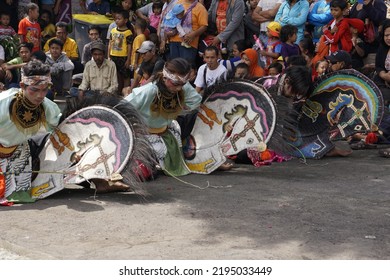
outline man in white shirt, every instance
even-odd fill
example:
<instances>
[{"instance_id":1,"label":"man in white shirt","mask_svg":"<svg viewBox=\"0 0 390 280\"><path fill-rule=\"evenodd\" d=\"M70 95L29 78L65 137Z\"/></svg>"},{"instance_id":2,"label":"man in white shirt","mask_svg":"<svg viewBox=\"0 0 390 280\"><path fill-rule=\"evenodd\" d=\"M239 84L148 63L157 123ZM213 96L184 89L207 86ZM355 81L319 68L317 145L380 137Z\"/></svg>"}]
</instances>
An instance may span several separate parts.
<instances>
[{"instance_id":1,"label":"man in white shirt","mask_svg":"<svg viewBox=\"0 0 390 280\"><path fill-rule=\"evenodd\" d=\"M218 64L219 50L214 46L210 46L205 49L204 56L204 60L206 63L201 66L198 71L197 76L194 83L196 87L197 92L202 93L206 87L209 87L221 80L226 80L227 76L227 69L222 65Z\"/></svg>"}]
</instances>

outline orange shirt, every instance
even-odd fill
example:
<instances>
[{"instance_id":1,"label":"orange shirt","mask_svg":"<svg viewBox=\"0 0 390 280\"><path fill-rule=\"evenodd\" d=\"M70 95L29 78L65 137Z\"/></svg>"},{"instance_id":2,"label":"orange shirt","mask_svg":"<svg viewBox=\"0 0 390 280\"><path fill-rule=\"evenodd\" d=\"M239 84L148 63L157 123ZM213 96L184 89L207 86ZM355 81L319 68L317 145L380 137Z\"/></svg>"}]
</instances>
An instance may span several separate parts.
<instances>
[{"instance_id":1,"label":"orange shirt","mask_svg":"<svg viewBox=\"0 0 390 280\"><path fill-rule=\"evenodd\" d=\"M208 13L204 6L202 4L198 3L197 4L192 10L192 29L193 31L198 29L202 26L207 26L208 24ZM186 12L189 7L190 7L192 3L187 2L184 0L180 0L176 3L178 4L182 4ZM198 47L199 40L199 36L198 35L190 44L191 46L197 49ZM171 42L182 42L182 39L178 36L180 35L175 35L168 40Z\"/></svg>"}]
</instances>

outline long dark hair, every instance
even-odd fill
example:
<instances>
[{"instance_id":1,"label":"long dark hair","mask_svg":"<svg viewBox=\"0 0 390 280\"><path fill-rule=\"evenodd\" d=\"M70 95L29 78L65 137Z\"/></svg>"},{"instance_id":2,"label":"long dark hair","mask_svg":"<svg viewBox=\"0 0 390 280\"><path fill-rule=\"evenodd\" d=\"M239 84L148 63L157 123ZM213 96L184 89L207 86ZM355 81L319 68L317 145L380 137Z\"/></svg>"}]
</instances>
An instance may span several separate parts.
<instances>
[{"instance_id":1,"label":"long dark hair","mask_svg":"<svg viewBox=\"0 0 390 280\"><path fill-rule=\"evenodd\" d=\"M312 81L311 76L311 71L308 67L304 66L289 66L285 71L286 79L288 79L288 82L294 94L299 95L305 98L309 96L311 92Z\"/></svg>"},{"instance_id":2,"label":"long dark hair","mask_svg":"<svg viewBox=\"0 0 390 280\"><path fill-rule=\"evenodd\" d=\"M390 28L390 19L386 19L383 23L381 32L379 33L380 43L385 47L389 48L389 46L385 43L384 36L385 30L388 28Z\"/></svg>"}]
</instances>

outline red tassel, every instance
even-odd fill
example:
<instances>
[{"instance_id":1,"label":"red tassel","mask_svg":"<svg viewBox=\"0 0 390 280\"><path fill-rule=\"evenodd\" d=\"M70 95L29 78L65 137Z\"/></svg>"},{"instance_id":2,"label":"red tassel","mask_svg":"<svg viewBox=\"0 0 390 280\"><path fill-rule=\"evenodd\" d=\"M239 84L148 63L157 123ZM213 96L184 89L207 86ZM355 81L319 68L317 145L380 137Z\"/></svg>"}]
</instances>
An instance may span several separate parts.
<instances>
[{"instance_id":1,"label":"red tassel","mask_svg":"<svg viewBox=\"0 0 390 280\"><path fill-rule=\"evenodd\" d=\"M378 137L375 132L372 132L368 133L365 139L365 143L368 144L373 144L377 143L378 139Z\"/></svg>"},{"instance_id":2,"label":"red tassel","mask_svg":"<svg viewBox=\"0 0 390 280\"><path fill-rule=\"evenodd\" d=\"M268 149L264 150L266 151L261 152L260 158L264 161L269 160L271 159L272 155Z\"/></svg>"}]
</instances>

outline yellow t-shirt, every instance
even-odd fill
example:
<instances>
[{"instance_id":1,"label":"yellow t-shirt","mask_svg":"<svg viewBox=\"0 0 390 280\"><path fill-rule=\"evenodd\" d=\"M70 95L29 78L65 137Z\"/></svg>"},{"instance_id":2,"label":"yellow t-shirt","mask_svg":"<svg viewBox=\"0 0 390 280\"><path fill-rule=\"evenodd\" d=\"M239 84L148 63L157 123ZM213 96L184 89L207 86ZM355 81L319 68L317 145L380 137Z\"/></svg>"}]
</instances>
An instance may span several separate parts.
<instances>
[{"instance_id":1,"label":"yellow t-shirt","mask_svg":"<svg viewBox=\"0 0 390 280\"><path fill-rule=\"evenodd\" d=\"M79 57L78 52L78 47L76 41L68 37L67 38L63 46L63 50L61 51L65 52L68 58L77 58ZM50 39L45 43L44 50L45 52L49 51L49 42L54 39L57 37L55 37Z\"/></svg>"},{"instance_id":2,"label":"yellow t-shirt","mask_svg":"<svg viewBox=\"0 0 390 280\"><path fill-rule=\"evenodd\" d=\"M128 29L124 30L118 30L116 26L115 28L112 29L111 33L111 37L110 41L111 47L110 55L112 56L123 57L127 57L128 51L128 47L133 45L132 44L132 34L131 30Z\"/></svg>"},{"instance_id":3,"label":"yellow t-shirt","mask_svg":"<svg viewBox=\"0 0 390 280\"><path fill-rule=\"evenodd\" d=\"M141 63L142 59L141 60L141 55L139 55L137 63L135 60L136 56L136 52L140 47L142 43L146 40L146 36L143 34L141 34L136 36L133 42L131 56L131 65L135 65L135 64L139 65Z\"/></svg>"},{"instance_id":4,"label":"yellow t-shirt","mask_svg":"<svg viewBox=\"0 0 390 280\"><path fill-rule=\"evenodd\" d=\"M202 26L207 26L208 24L208 13L204 6L202 4L198 3L197 4L192 10L192 31L196 30ZM187 9L193 4L191 3L185 2L184 0L180 0L176 3L178 4L182 4L184 7L185 11L189 10ZM190 44L191 46L197 49L198 47L199 40L199 36L198 35ZM182 39L178 36L180 35L175 35L168 40L171 42L182 42Z\"/></svg>"}]
</instances>

